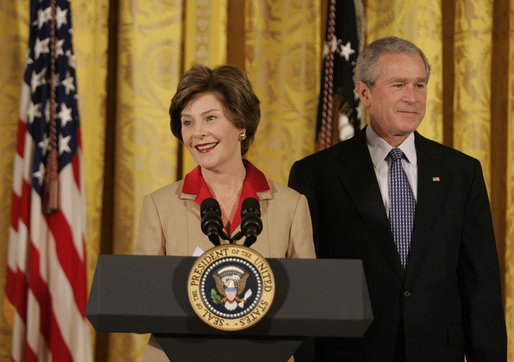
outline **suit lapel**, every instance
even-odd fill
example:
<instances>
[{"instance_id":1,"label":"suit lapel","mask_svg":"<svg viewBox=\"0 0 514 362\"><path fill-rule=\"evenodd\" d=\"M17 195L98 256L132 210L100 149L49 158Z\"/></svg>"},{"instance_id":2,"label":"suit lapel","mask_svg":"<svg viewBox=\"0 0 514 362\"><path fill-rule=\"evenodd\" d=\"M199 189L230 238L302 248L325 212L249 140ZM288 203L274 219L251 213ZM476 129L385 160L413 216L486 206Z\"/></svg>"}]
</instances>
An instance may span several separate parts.
<instances>
[{"instance_id":1,"label":"suit lapel","mask_svg":"<svg viewBox=\"0 0 514 362\"><path fill-rule=\"evenodd\" d=\"M385 258L400 279L403 280L404 273L396 247L394 243L389 221L384 207L382 198L367 145L364 131L362 131L352 140L347 143L348 147L338 156L343 165L339 177L344 187L347 191L356 207L360 216L366 225L371 237L383 254Z\"/></svg>"},{"instance_id":2,"label":"suit lapel","mask_svg":"<svg viewBox=\"0 0 514 362\"><path fill-rule=\"evenodd\" d=\"M184 193L180 192L179 197L180 201L185 201L186 223L187 224L182 226L187 230L187 236L184 240L180 240L179 245L175 245L175 248L181 252L177 255L192 255L196 252L198 252L197 248L202 249L203 253L214 246L202 231L201 226L201 214L200 205L197 204L195 200L197 195ZM182 186L178 188L181 190Z\"/></svg>"},{"instance_id":3,"label":"suit lapel","mask_svg":"<svg viewBox=\"0 0 514 362\"><path fill-rule=\"evenodd\" d=\"M409 260L408 275L417 275L416 271L421 265L433 231L435 227L435 222L443 197L447 178L447 174L442 166L443 156L422 137L416 132L416 150L418 162L418 198L416 206L416 211L414 229L411 245L411 250Z\"/></svg>"}]
</instances>

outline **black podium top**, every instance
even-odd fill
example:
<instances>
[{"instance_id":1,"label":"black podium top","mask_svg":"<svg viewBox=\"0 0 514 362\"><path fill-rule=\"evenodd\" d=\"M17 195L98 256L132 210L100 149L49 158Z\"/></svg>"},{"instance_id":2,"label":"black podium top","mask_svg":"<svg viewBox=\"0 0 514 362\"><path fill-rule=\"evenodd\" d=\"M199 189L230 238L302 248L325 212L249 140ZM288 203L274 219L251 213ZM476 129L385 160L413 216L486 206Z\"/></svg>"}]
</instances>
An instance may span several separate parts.
<instances>
[{"instance_id":1,"label":"black podium top","mask_svg":"<svg viewBox=\"0 0 514 362\"><path fill-rule=\"evenodd\" d=\"M221 336L236 333L217 330L205 324L197 317L189 303L187 292L187 279L195 257L118 255L100 255L85 314L98 332L110 332L158 333L180 335L204 335ZM361 260L319 259L278 259L268 258L269 263L275 276L276 290L272 307L264 319L251 328L236 332L239 336L361 337L373 319L363 268Z\"/></svg>"}]
</instances>

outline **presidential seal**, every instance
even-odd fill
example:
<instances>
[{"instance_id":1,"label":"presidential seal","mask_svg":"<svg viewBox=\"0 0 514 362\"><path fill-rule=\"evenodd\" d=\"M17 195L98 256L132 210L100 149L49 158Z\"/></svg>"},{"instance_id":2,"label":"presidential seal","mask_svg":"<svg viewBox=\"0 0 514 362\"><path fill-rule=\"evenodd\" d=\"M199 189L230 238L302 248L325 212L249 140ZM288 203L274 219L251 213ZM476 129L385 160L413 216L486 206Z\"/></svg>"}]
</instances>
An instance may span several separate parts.
<instances>
[{"instance_id":1,"label":"presidential seal","mask_svg":"<svg viewBox=\"0 0 514 362\"><path fill-rule=\"evenodd\" d=\"M275 280L271 269L265 258L254 250L240 245L229 244L218 246L208 250L196 260L191 269L188 280L188 293L190 304L197 315L207 324L217 329L228 331L235 331L245 329L259 322L269 310L273 300L275 289Z\"/></svg>"}]
</instances>

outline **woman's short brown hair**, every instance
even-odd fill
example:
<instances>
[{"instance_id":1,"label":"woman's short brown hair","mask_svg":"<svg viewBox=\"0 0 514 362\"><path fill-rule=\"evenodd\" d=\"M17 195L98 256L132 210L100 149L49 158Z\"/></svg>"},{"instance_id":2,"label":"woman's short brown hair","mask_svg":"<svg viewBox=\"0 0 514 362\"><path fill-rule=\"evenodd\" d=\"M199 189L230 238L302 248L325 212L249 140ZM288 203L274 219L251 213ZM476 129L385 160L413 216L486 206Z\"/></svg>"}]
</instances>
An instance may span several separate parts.
<instances>
[{"instance_id":1,"label":"woman's short brown hair","mask_svg":"<svg viewBox=\"0 0 514 362\"><path fill-rule=\"evenodd\" d=\"M212 69L204 65L195 65L183 75L177 87L177 90L171 101L169 112L170 116L170 125L173 135L183 142L181 131L181 113L191 99L197 95L202 93L211 92L217 93L220 101L229 113L235 127L239 129L246 129L246 138L241 143L241 151L242 155L246 154L250 145L253 141L260 119L260 101L253 91L252 87L245 73L238 68L230 65L224 65L216 67Z\"/></svg>"}]
</instances>

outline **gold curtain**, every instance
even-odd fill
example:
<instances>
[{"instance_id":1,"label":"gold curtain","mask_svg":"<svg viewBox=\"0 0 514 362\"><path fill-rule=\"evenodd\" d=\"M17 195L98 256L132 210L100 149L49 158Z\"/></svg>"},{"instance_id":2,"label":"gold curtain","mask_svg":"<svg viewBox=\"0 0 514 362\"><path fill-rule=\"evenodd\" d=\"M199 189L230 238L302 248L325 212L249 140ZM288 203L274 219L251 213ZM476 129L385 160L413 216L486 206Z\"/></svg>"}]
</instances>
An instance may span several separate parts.
<instances>
[{"instance_id":1,"label":"gold curtain","mask_svg":"<svg viewBox=\"0 0 514 362\"><path fill-rule=\"evenodd\" d=\"M227 0L192 0L186 2L185 22L184 71L188 69L194 64L203 64L211 67L226 63L227 55ZM184 176L196 166L195 162L187 151L183 147L182 156L182 161L181 176Z\"/></svg>"},{"instance_id":2,"label":"gold curtain","mask_svg":"<svg viewBox=\"0 0 514 362\"><path fill-rule=\"evenodd\" d=\"M87 241L86 246L88 266L88 281L92 280L96 264L96 260L101 247L101 230L98 226L101 222L104 173L105 137L106 121L105 106L106 102L107 54L108 44L107 29L109 4L107 0L90 1L86 0L75 0L73 4L72 17L74 48L74 52L78 63L77 72L77 82L79 98L79 111L81 126L83 150L84 169L86 188L86 235ZM92 343L96 340L96 334L91 327Z\"/></svg>"},{"instance_id":3,"label":"gold curtain","mask_svg":"<svg viewBox=\"0 0 514 362\"><path fill-rule=\"evenodd\" d=\"M247 157L273 179L285 183L292 162L314 151L314 134L327 0L251 1L229 0L126 0L73 0L72 5L75 51L77 59L78 89L84 151L87 210L87 244L90 283L99 253L131 253L143 195L180 177L194 165L169 132L168 105L180 76L193 62L215 65L227 62L245 68L262 103L262 124ZM482 162L490 196L502 270L506 317L509 334L514 337L514 62L514 6L509 0L460 0L455 2L424 0L364 0L368 42L383 36L394 35L412 40L424 50L432 65L426 116L420 128L422 134L472 155ZM4 301L5 269L10 213L12 173L16 139L19 99L28 35L29 0L0 0L1 58L4 71L0 72L0 175L0 303ZM140 359L148 336L97 333L92 330L96 361L135 361ZM3 314L0 319L0 361L10 361L10 331ZM514 347L510 347L508 360L514 362Z\"/></svg>"},{"instance_id":4,"label":"gold curtain","mask_svg":"<svg viewBox=\"0 0 514 362\"><path fill-rule=\"evenodd\" d=\"M319 1L284 1L249 1L245 12L246 56L245 63L246 69L255 91L262 104L262 115L255 141L247 157L258 166L268 177L286 184L291 165L296 160L313 152L315 134L314 121L316 117L319 82L320 56L321 55Z\"/></svg>"},{"instance_id":5,"label":"gold curtain","mask_svg":"<svg viewBox=\"0 0 514 362\"><path fill-rule=\"evenodd\" d=\"M491 91L491 61L492 39L492 18L493 6L492 2L462 0L456 1L455 16L455 41L454 45L455 71L454 118L454 147L479 159L483 166L486 184L490 185L491 172L490 167L490 149Z\"/></svg>"},{"instance_id":6,"label":"gold curtain","mask_svg":"<svg viewBox=\"0 0 514 362\"><path fill-rule=\"evenodd\" d=\"M502 230L505 230L503 234L503 238L499 238L499 242L503 244L502 252L504 265L503 275L507 329L509 336L509 362L514 361L514 347L512 341L514 338L514 124L514 15L514 2L506 2L507 5L510 4L510 8L506 7L499 10L500 13L507 18L502 32L508 38L504 42L505 46L504 51L504 57L507 64L505 73L498 76L505 82L503 84L506 90L504 97L498 97L506 104L507 110L504 119L500 119L499 122L503 122L507 125L499 130L503 141L501 144L505 144L504 151L506 158L505 162L500 165L503 169L499 171L495 168L493 172L498 179L505 182L505 192L501 195L497 195L500 200L499 205L496 211L499 215L500 225L503 220ZM501 213L505 210L505 214Z\"/></svg>"},{"instance_id":7,"label":"gold curtain","mask_svg":"<svg viewBox=\"0 0 514 362\"><path fill-rule=\"evenodd\" d=\"M22 1L2 1L0 8L0 33L4 46L0 47L0 56L2 67L5 71L0 72L0 123L0 236L0 300L3 312L0 319L0 361L10 361L11 336L11 330L4 316L11 315L11 311L6 309L7 305L4 301L6 266L10 220L10 209L12 186L12 176L17 136L19 100L23 76L28 34L29 4L28 0Z\"/></svg>"},{"instance_id":8,"label":"gold curtain","mask_svg":"<svg viewBox=\"0 0 514 362\"><path fill-rule=\"evenodd\" d=\"M111 89L116 96L110 99L116 111L112 120L115 124L111 138L113 144L105 144L112 154L113 164L112 180L106 180L113 185L112 193L104 198L112 207L109 215L103 215L107 224L112 224L112 235L104 234L104 243L112 243L111 249L114 254L131 254L137 230L139 215L144 195L175 180L177 169L177 143L170 135L167 113L172 90L176 86L181 73L182 33L182 20L183 6L182 1L150 0L143 0L135 2L120 2L117 17L117 29L110 29L117 32L117 46L110 50L110 55L118 61L108 70L117 74ZM122 361L140 360L148 339L148 335L124 334L103 335L102 348L97 348L97 356L99 360Z\"/></svg>"},{"instance_id":9,"label":"gold curtain","mask_svg":"<svg viewBox=\"0 0 514 362\"><path fill-rule=\"evenodd\" d=\"M367 43L386 36L396 36L410 40L422 49L431 64L431 72L427 96L427 105L426 114L419 130L424 136L442 143L442 101L443 97L442 72L443 65L442 38L442 14L441 3L436 1L389 0L385 1L374 1L368 0L366 5L367 31Z\"/></svg>"}]
</instances>

